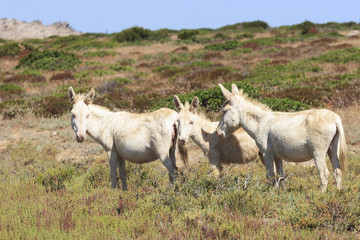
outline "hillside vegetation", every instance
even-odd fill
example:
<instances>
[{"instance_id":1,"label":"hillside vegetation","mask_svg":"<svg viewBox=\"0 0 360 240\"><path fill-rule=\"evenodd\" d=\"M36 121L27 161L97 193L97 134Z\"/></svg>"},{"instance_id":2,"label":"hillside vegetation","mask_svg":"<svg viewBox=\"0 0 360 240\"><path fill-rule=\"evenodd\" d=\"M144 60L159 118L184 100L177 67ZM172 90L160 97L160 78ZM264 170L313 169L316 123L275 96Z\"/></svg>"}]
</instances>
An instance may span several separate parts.
<instances>
[{"instance_id":1,"label":"hillside vegetation","mask_svg":"<svg viewBox=\"0 0 360 240\"><path fill-rule=\"evenodd\" d=\"M301 239L318 238L335 239L360 237L360 130L360 90L360 45L359 24L353 22L317 24L306 21L298 25L270 28L266 22L256 21L224 26L218 29L151 30L136 27L112 34L86 34L15 41L0 39L0 163L0 238L54 239L182 239L186 238L203 239L255 239L270 238ZM286 164L285 188L269 188L265 180L265 169L259 161L243 166L227 166L223 176L217 179L209 174L208 162L195 146L189 145L191 164L187 167L180 165L182 174L173 186L168 185L167 172L159 162L141 165L127 163L129 191L110 190L110 176L107 157L100 146L89 138L82 144L76 143L70 124L70 103L67 97L67 88L72 85L76 92L84 93L93 87L96 91L95 103L115 111L149 112L162 107L173 108L172 99L175 94L183 101L199 96L202 111L210 118L216 120L224 100L217 83L223 83L228 89L233 82L251 97L268 105L275 111L297 111L312 108L326 108L335 111L342 117L347 139L349 168L344 180L344 190L336 191L332 174L327 193L322 194L318 189L319 182L316 167ZM331 164L327 164L332 173Z\"/></svg>"}]
</instances>

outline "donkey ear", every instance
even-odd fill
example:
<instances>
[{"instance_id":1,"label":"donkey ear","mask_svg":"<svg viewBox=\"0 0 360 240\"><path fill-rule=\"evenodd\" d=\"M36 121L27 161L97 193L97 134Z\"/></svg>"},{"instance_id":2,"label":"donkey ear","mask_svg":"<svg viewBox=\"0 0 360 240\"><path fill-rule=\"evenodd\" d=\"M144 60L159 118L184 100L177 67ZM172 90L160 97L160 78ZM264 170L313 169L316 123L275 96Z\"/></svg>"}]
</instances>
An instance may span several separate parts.
<instances>
[{"instance_id":1,"label":"donkey ear","mask_svg":"<svg viewBox=\"0 0 360 240\"><path fill-rule=\"evenodd\" d=\"M199 106L199 100L197 96L195 96L192 101L190 105L189 111L194 112L196 111Z\"/></svg>"},{"instance_id":2,"label":"donkey ear","mask_svg":"<svg viewBox=\"0 0 360 240\"><path fill-rule=\"evenodd\" d=\"M177 95L175 95L173 99L174 106L176 111L178 111L178 112L182 110L183 108L184 110L184 106L179 99Z\"/></svg>"},{"instance_id":3,"label":"donkey ear","mask_svg":"<svg viewBox=\"0 0 360 240\"><path fill-rule=\"evenodd\" d=\"M77 97L72 87L70 86L68 89L68 97L71 103L73 104L77 101Z\"/></svg>"},{"instance_id":4,"label":"donkey ear","mask_svg":"<svg viewBox=\"0 0 360 240\"><path fill-rule=\"evenodd\" d=\"M220 84L218 84L221 89L222 92L226 100L230 100L231 95L230 91L225 88Z\"/></svg>"},{"instance_id":5,"label":"donkey ear","mask_svg":"<svg viewBox=\"0 0 360 240\"><path fill-rule=\"evenodd\" d=\"M232 93L238 94L239 92L239 91L236 85L234 84L232 84Z\"/></svg>"},{"instance_id":6,"label":"donkey ear","mask_svg":"<svg viewBox=\"0 0 360 240\"><path fill-rule=\"evenodd\" d=\"M84 100L84 103L87 105L91 104L93 101L95 97L95 91L93 87L86 96Z\"/></svg>"}]
</instances>

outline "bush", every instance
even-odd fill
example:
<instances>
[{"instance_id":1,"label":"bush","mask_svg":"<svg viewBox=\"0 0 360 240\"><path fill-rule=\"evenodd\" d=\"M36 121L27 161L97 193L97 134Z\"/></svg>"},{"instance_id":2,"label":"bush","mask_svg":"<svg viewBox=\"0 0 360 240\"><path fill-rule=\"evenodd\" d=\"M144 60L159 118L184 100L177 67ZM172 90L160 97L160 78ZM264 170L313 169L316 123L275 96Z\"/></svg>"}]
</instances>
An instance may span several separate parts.
<instances>
[{"instance_id":1,"label":"bush","mask_svg":"<svg viewBox=\"0 0 360 240\"><path fill-rule=\"evenodd\" d=\"M26 100L20 99L18 100L7 100L0 103L0 111L4 119L12 119L19 116L23 116L28 110L28 107L25 101Z\"/></svg>"},{"instance_id":2,"label":"bush","mask_svg":"<svg viewBox=\"0 0 360 240\"><path fill-rule=\"evenodd\" d=\"M317 26L313 23L309 21L304 21L303 23L299 24L293 26L294 29L299 29L301 30L301 34L307 34L309 30L316 27Z\"/></svg>"},{"instance_id":3,"label":"bush","mask_svg":"<svg viewBox=\"0 0 360 240\"><path fill-rule=\"evenodd\" d=\"M310 108L310 106L304 103L287 98L265 98L260 101L262 102L268 106L273 110L276 111L280 111L284 112L289 111L300 111L305 110Z\"/></svg>"},{"instance_id":4,"label":"bush","mask_svg":"<svg viewBox=\"0 0 360 240\"><path fill-rule=\"evenodd\" d=\"M98 57L113 56L117 54L118 53L111 51L113 52L105 51L97 51L95 52L86 52L82 55L85 57L90 58L94 57Z\"/></svg>"},{"instance_id":5,"label":"bush","mask_svg":"<svg viewBox=\"0 0 360 240\"><path fill-rule=\"evenodd\" d=\"M109 172L108 168L102 165L97 165L88 170L85 175L84 181L84 185L89 188L96 188L104 185L105 182L107 186L110 179Z\"/></svg>"},{"instance_id":6,"label":"bush","mask_svg":"<svg viewBox=\"0 0 360 240\"><path fill-rule=\"evenodd\" d=\"M134 27L122 31L122 32L113 35L116 41L121 43L124 42L132 42L141 41L149 38L151 34L151 32L150 30L139 27Z\"/></svg>"},{"instance_id":7,"label":"bush","mask_svg":"<svg viewBox=\"0 0 360 240\"><path fill-rule=\"evenodd\" d=\"M247 22L242 23L243 29L262 28L265 29L269 28L269 26L266 22L258 20L257 21Z\"/></svg>"},{"instance_id":8,"label":"bush","mask_svg":"<svg viewBox=\"0 0 360 240\"><path fill-rule=\"evenodd\" d=\"M37 178L38 183L39 183L45 187L47 192L52 191L56 191L64 188L65 186L65 182L71 180L74 176L76 173L76 168L72 166L63 166L65 167L57 168L51 168L43 172L40 172Z\"/></svg>"},{"instance_id":9,"label":"bush","mask_svg":"<svg viewBox=\"0 0 360 240\"><path fill-rule=\"evenodd\" d=\"M192 39L195 35L199 34L199 31L197 30L183 30L178 33L178 38L182 40Z\"/></svg>"},{"instance_id":10,"label":"bush","mask_svg":"<svg viewBox=\"0 0 360 240\"><path fill-rule=\"evenodd\" d=\"M159 29L161 30L153 31L152 31L150 36L150 40L159 41L163 41L169 39L169 36L170 30L166 29Z\"/></svg>"},{"instance_id":11,"label":"bush","mask_svg":"<svg viewBox=\"0 0 360 240\"><path fill-rule=\"evenodd\" d=\"M18 84L26 82L32 82L30 83L37 82L46 82L46 78L40 75L26 74L18 74L20 75L15 75L11 77L5 79L4 82L5 83L18 83Z\"/></svg>"},{"instance_id":12,"label":"bush","mask_svg":"<svg viewBox=\"0 0 360 240\"><path fill-rule=\"evenodd\" d=\"M178 95L182 103L186 101L190 102L196 95L199 99L202 107L207 111L213 111L218 112L225 100L218 86L212 88L205 90L197 90L186 94L182 94ZM244 83L240 82L234 82L239 88L244 90L244 92L248 93L250 97L256 98L260 96L258 90L249 84ZM160 99L150 107L151 110L155 110L163 107L167 107L173 109L173 95L172 97ZM229 89L232 83L226 83L222 85Z\"/></svg>"},{"instance_id":13,"label":"bush","mask_svg":"<svg viewBox=\"0 0 360 240\"><path fill-rule=\"evenodd\" d=\"M69 54L61 51L44 50L46 51L40 51L31 53L20 60L16 68L20 68L20 67L32 69L53 70L69 70L74 69L75 66L82 62L73 54Z\"/></svg>"},{"instance_id":14,"label":"bush","mask_svg":"<svg viewBox=\"0 0 360 240\"><path fill-rule=\"evenodd\" d=\"M54 74L50 79L50 81L64 80L73 79L74 79L74 75L71 72L67 71L66 72L62 72Z\"/></svg>"},{"instance_id":15,"label":"bush","mask_svg":"<svg viewBox=\"0 0 360 240\"><path fill-rule=\"evenodd\" d=\"M11 94L16 94L18 95L22 93L23 91L24 93L24 89L17 85L9 83L10 84L1 84L0 87L0 92L5 92Z\"/></svg>"},{"instance_id":16,"label":"bush","mask_svg":"<svg viewBox=\"0 0 360 240\"><path fill-rule=\"evenodd\" d=\"M49 96L43 98L35 104L33 111L35 115L40 116L42 116L48 118L54 117L58 117L71 110L71 105L67 97L65 96Z\"/></svg>"},{"instance_id":17,"label":"bush","mask_svg":"<svg viewBox=\"0 0 360 240\"><path fill-rule=\"evenodd\" d=\"M237 40L240 40L246 38L254 38L254 35L249 33L242 33L244 34L240 34L234 37L236 38L233 39Z\"/></svg>"},{"instance_id":18,"label":"bush","mask_svg":"<svg viewBox=\"0 0 360 240\"><path fill-rule=\"evenodd\" d=\"M31 50L34 49L30 46L26 44L16 43L7 43L9 44L5 44L1 46L0 47L0 57L7 56L15 56L19 54L24 50L27 49L27 50Z\"/></svg>"}]
</instances>

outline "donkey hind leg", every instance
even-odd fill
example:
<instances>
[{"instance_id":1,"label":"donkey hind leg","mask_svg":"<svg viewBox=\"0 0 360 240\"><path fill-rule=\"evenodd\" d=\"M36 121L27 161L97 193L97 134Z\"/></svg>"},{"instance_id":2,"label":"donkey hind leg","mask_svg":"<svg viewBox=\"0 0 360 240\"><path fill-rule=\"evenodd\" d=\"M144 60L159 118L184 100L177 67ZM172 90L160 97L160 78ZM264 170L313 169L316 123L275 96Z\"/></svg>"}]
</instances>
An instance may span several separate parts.
<instances>
[{"instance_id":1,"label":"donkey hind leg","mask_svg":"<svg viewBox=\"0 0 360 240\"><path fill-rule=\"evenodd\" d=\"M119 157L118 167L119 169L119 173L122 185L122 190L126 191L127 189L127 176L125 160L123 158Z\"/></svg>"},{"instance_id":2,"label":"donkey hind leg","mask_svg":"<svg viewBox=\"0 0 360 240\"><path fill-rule=\"evenodd\" d=\"M119 163L118 158L118 154L115 147L112 150L108 152L108 154L110 165L110 170L111 184L111 188L116 188L117 184L117 168Z\"/></svg>"},{"instance_id":3,"label":"donkey hind leg","mask_svg":"<svg viewBox=\"0 0 360 240\"><path fill-rule=\"evenodd\" d=\"M324 192L326 191L328 183L329 172L327 167L326 164L326 154L324 153L316 153L318 154L314 154L314 161L316 166L318 170L321 186L321 191Z\"/></svg>"},{"instance_id":4,"label":"donkey hind leg","mask_svg":"<svg viewBox=\"0 0 360 240\"><path fill-rule=\"evenodd\" d=\"M342 186L342 173L340 169L339 154L338 142L339 140L339 135L336 135L333 140L328 150L328 155L331 161L334 172L334 177L336 185L338 190L340 190Z\"/></svg>"}]
</instances>

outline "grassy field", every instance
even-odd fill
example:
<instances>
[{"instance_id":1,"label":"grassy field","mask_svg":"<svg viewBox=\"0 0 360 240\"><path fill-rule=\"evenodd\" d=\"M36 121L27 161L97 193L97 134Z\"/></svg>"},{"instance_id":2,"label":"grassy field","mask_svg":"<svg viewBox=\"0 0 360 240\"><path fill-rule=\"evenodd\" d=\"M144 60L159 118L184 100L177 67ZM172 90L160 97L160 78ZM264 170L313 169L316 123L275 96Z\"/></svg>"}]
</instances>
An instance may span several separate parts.
<instances>
[{"instance_id":1,"label":"grassy field","mask_svg":"<svg viewBox=\"0 0 360 240\"><path fill-rule=\"evenodd\" d=\"M301 24L270 29L266 23L258 21L225 26L221 28L176 31L165 29L154 31L138 28L131 28L115 34L84 34L79 36L51 37L43 40L33 39L17 42L0 39L0 155L0 239L257 239L360 239L360 89L360 37L347 35L353 30L360 29L357 23L337 23L317 24L306 22ZM342 117L347 140L349 169L343 181L344 189L336 191L330 161L327 162L331 175L327 192L322 194L318 188L320 184L316 168L312 164L304 165L285 164L286 179L283 188L269 188L265 180L265 169L259 160L244 166L226 166L220 179L210 175L208 161L193 143L189 143L190 164L186 167L178 161L181 173L174 185L170 186L167 171L159 161L142 165L127 163L128 191L111 190L108 159L101 146L89 138L82 144L77 143L70 125L70 104L67 98L67 89L71 84L76 92L86 92L93 86L98 94L94 103L116 110L147 112L164 106L172 108L172 97L176 93L182 101L198 96L201 102L201 108L209 118L216 120L219 116L218 111L224 100L216 83L223 83L227 86L234 82L252 97L268 105L274 110L291 111L322 107L333 110Z\"/></svg>"}]
</instances>

